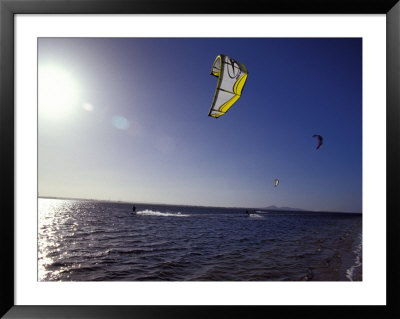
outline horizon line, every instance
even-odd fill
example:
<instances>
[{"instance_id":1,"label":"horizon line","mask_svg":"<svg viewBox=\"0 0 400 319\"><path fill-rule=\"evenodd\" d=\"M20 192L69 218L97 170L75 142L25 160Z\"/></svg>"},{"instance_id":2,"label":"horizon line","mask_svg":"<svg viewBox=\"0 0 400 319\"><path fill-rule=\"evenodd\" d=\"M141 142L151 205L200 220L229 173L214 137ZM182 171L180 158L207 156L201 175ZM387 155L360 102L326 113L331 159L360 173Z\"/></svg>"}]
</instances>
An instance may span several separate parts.
<instances>
[{"instance_id":1,"label":"horizon line","mask_svg":"<svg viewBox=\"0 0 400 319\"><path fill-rule=\"evenodd\" d=\"M291 212L295 211L300 212L327 213L355 214L362 214L362 212L338 211L332 211L312 210L308 210L297 208L284 207L290 209L282 209L274 205L270 205L266 207L256 207L234 206L224 206L202 205L178 204L172 204L152 202L139 202L131 201L117 200L97 199L91 198L71 197L47 196L38 195L38 198L56 199L77 200L97 201L102 202L124 203L127 204L140 204L165 205L178 206L201 207L226 208L245 209L260 209L260 210L264 209L274 211ZM276 208L268 208L272 206Z\"/></svg>"}]
</instances>

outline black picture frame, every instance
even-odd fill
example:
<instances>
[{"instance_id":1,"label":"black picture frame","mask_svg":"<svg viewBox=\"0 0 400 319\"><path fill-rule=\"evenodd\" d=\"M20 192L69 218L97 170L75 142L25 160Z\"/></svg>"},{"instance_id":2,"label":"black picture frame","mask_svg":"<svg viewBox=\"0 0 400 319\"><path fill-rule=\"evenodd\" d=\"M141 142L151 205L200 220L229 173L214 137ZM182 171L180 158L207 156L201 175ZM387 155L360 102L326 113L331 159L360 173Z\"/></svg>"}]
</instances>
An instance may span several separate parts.
<instances>
[{"instance_id":1,"label":"black picture frame","mask_svg":"<svg viewBox=\"0 0 400 319\"><path fill-rule=\"evenodd\" d=\"M3 185L1 195L1 222L2 228L0 232L1 247L0 280L0 314L6 318L186 318L215 317L222 318L235 316L244 317L252 316L256 317L283 318L287 316L296 317L334 317L351 318L371 315L375 318L400 318L398 289L399 279L396 263L398 261L399 225L397 197L399 152L400 122L400 5L399 0L282 0L258 1L248 0L240 2L194 1L170 0L105 0L0 0L1 49L0 54L1 71L0 80L0 180ZM215 306L35 306L15 305L14 298L15 293L14 282L15 271L14 252L14 175L15 171L14 130L14 14L44 14L56 14L147 14L227 14L231 13L248 14L385 14L387 23L386 45L387 53L387 104L386 108L387 134L386 144L387 148L387 206L387 277L381 279L387 282L387 306Z\"/></svg>"}]
</instances>

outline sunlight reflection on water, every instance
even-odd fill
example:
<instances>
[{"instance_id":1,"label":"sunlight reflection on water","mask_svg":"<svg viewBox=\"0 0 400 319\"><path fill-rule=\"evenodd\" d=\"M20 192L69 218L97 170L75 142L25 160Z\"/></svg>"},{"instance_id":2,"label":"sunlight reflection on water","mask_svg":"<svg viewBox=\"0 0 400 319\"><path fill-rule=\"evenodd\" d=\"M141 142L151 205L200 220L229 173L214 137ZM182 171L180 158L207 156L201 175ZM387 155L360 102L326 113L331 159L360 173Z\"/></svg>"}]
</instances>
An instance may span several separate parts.
<instances>
[{"instance_id":1,"label":"sunlight reflection on water","mask_svg":"<svg viewBox=\"0 0 400 319\"><path fill-rule=\"evenodd\" d=\"M51 273L51 277L57 278L63 270L62 266L59 270L50 271L48 266L56 263L56 259L59 255L63 244L62 238L68 235L61 230L65 228L66 224L70 223L71 226L66 228L67 229L77 229L78 223L70 218L70 213L73 209L74 201L68 200L61 200L43 199L39 201L38 232L38 279L41 280Z\"/></svg>"}]
</instances>

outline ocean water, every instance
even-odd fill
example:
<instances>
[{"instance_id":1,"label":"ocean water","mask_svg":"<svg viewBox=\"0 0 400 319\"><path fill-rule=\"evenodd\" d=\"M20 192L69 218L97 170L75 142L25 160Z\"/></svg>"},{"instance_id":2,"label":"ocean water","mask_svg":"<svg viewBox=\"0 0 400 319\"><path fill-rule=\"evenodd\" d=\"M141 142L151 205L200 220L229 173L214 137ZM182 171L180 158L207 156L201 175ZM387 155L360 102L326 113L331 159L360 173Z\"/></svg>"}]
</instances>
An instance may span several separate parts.
<instances>
[{"instance_id":1,"label":"ocean water","mask_svg":"<svg viewBox=\"0 0 400 319\"><path fill-rule=\"evenodd\" d=\"M38 227L38 281L362 281L362 216L358 214L265 211L251 210L250 217L245 214L245 209L141 204L136 204L137 215L132 214L132 204L82 200L71 200L39 198Z\"/></svg>"}]
</instances>

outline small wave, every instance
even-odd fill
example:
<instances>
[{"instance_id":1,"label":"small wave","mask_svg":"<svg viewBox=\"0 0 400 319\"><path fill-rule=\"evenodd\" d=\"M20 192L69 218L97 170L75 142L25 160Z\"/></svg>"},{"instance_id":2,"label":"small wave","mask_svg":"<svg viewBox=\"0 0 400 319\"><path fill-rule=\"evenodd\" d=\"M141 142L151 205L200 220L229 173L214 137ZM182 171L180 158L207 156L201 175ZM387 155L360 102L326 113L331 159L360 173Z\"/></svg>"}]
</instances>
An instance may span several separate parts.
<instances>
[{"instance_id":1,"label":"small wave","mask_svg":"<svg viewBox=\"0 0 400 319\"><path fill-rule=\"evenodd\" d=\"M360 242L357 246L355 250L353 251L355 255L354 259L355 263L350 268L346 270L346 277L351 281L357 280L359 269L362 265L362 242L361 233L358 239Z\"/></svg>"},{"instance_id":2,"label":"small wave","mask_svg":"<svg viewBox=\"0 0 400 319\"><path fill-rule=\"evenodd\" d=\"M150 252L154 251L153 250L152 248L144 249L139 249L141 248L135 249L126 248L128 249L119 248L121 249L112 249L110 252L116 253L117 255L124 254L142 254Z\"/></svg>"},{"instance_id":3,"label":"small wave","mask_svg":"<svg viewBox=\"0 0 400 319\"><path fill-rule=\"evenodd\" d=\"M89 272L102 270L103 269L99 266L91 265L93 266L85 266L81 267L80 264L78 267L74 267L68 270L68 272L78 273L80 272L84 273Z\"/></svg>"},{"instance_id":4,"label":"small wave","mask_svg":"<svg viewBox=\"0 0 400 319\"><path fill-rule=\"evenodd\" d=\"M143 211L139 211L135 214L139 215L154 216L173 217L188 217L191 215L187 214L183 214L180 212L172 213L166 212L162 212L149 210L145 210Z\"/></svg>"}]
</instances>

